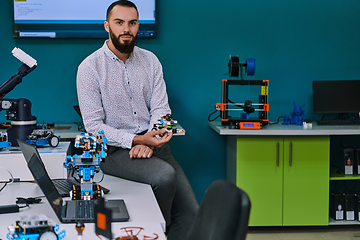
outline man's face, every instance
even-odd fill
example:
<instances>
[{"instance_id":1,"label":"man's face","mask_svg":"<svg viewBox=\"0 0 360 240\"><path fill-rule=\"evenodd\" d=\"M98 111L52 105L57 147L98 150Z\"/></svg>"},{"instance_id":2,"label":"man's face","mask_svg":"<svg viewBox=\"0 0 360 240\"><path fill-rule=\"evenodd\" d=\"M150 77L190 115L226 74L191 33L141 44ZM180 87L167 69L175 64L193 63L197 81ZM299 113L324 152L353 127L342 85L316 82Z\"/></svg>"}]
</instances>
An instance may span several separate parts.
<instances>
[{"instance_id":1,"label":"man's face","mask_svg":"<svg viewBox=\"0 0 360 240\"><path fill-rule=\"evenodd\" d=\"M131 53L135 45L137 33L139 28L138 17L137 12L135 8L121 6L117 5L111 11L109 18L109 20L104 23L105 29L109 33L109 37L111 42L118 51L122 53Z\"/></svg>"}]
</instances>

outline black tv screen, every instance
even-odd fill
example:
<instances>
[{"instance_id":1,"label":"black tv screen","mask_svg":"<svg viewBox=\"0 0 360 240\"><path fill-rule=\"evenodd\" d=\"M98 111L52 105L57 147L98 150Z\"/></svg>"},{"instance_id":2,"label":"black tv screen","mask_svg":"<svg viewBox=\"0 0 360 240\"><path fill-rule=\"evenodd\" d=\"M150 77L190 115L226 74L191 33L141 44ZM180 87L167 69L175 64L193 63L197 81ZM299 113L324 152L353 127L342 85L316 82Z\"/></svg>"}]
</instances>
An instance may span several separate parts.
<instances>
[{"instance_id":1,"label":"black tv screen","mask_svg":"<svg viewBox=\"0 0 360 240\"><path fill-rule=\"evenodd\" d=\"M108 34L104 28L104 22L106 19L106 11L108 7L114 0L23 0L13 0L13 38L34 38L34 37L49 38L108 38ZM139 21L140 25L138 34L138 38L156 38L156 0L133 0L137 7L139 12Z\"/></svg>"},{"instance_id":2,"label":"black tv screen","mask_svg":"<svg viewBox=\"0 0 360 240\"><path fill-rule=\"evenodd\" d=\"M360 113L360 80L334 80L332 81L313 81L313 101L314 113L324 114L337 113Z\"/></svg>"}]
</instances>

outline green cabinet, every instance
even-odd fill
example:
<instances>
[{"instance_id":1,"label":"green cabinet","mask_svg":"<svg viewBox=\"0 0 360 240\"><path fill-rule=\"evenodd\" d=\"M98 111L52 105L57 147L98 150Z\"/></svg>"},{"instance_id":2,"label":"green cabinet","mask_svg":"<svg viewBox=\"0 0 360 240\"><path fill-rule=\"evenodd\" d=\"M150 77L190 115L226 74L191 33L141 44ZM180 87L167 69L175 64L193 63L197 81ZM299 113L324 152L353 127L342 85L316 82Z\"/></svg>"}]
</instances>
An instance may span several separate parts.
<instances>
[{"instance_id":1,"label":"green cabinet","mask_svg":"<svg viewBox=\"0 0 360 240\"><path fill-rule=\"evenodd\" d=\"M250 198L252 205L249 222L249 226L293 226L328 225L329 221L328 215L329 203L329 159L330 137L266 137L262 136L260 137L239 137L236 141L236 184L247 192Z\"/></svg>"}]
</instances>

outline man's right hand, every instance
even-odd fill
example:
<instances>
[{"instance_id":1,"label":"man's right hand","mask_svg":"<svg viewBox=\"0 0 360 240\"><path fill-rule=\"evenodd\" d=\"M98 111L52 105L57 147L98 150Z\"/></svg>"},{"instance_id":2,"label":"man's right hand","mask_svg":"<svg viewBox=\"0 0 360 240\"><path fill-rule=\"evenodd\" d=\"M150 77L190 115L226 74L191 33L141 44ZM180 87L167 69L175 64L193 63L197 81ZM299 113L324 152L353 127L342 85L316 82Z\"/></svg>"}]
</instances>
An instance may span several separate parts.
<instances>
[{"instance_id":1,"label":"man's right hand","mask_svg":"<svg viewBox=\"0 0 360 240\"><path fill-rule=\"evenodd\" d=\"M169 135L168 132L167 133L166 129L159 129L161 130L150 131L146 133L143 135L136 135L133 139L133 145L137 145L139 144L146 145L150 147L162 147L165 143L169 142L173 135L172 131ZM160 138L156 137L159 136L160 136Z\"/></svg>"}]
</instances>

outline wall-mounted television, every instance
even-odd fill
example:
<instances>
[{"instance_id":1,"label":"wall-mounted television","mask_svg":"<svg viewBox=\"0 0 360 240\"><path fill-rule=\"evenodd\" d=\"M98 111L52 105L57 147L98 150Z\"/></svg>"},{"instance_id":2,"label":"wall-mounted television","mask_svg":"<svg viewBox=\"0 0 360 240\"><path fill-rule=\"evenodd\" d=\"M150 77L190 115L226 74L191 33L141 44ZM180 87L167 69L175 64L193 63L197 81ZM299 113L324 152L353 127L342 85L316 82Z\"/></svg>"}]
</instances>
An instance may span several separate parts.
<instances>
[{"instance_id":1,"label":"wall-mounted television","mask_svg":"<svg viewBox=\"0 0 360 240\"><path fill-rule=\"evenodd\" d=\"M108 7L114 0L13 0L13 38L37 38L35 37L45 38L108 38L108 34L104 29L104 22L106 18L106 11ZM138 38L156 38L157 33L156 28L156 0L132 0L137 6L139 13L139 21L140 25L138 34Z\"/></svg>"},{"instance_id":2,"label":"wall-mounted television","mask_svg":"<svg viewBox=\"0 0 360 240\"><path fill-rule=\"evenodd\" d=\"M331 80L329 81L313 81L313 105L315 114L329 114L334 113L341 114L360 113L360 80Z\"/></svg>"}]
</instances>

